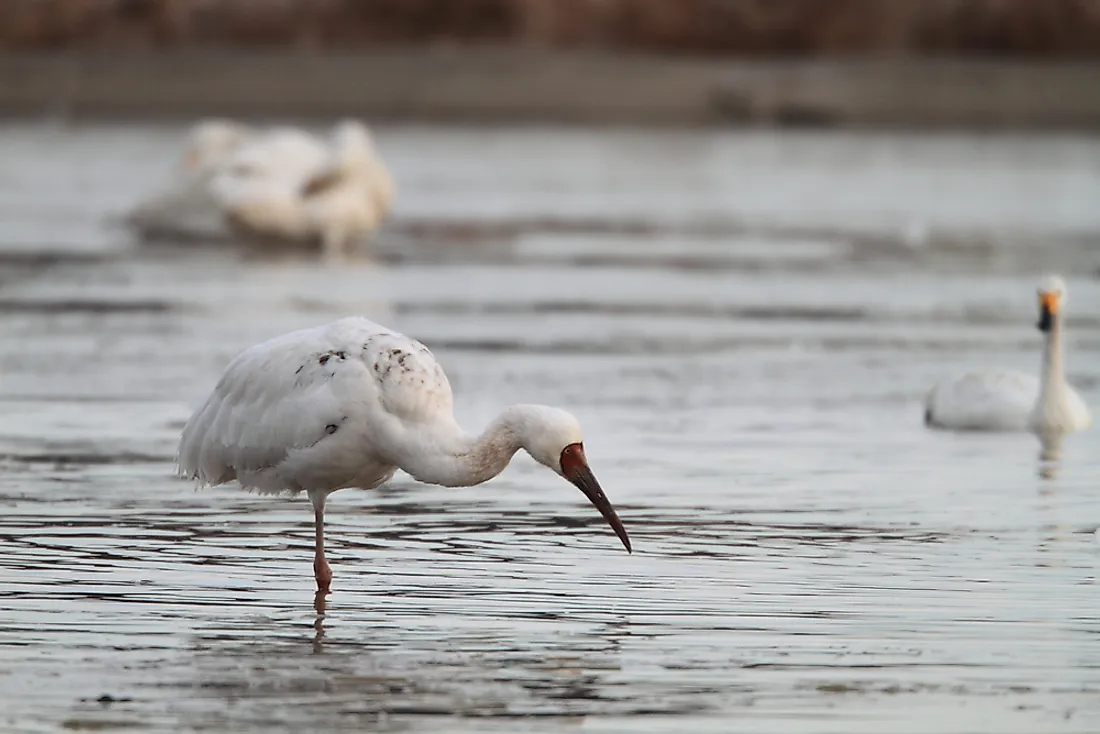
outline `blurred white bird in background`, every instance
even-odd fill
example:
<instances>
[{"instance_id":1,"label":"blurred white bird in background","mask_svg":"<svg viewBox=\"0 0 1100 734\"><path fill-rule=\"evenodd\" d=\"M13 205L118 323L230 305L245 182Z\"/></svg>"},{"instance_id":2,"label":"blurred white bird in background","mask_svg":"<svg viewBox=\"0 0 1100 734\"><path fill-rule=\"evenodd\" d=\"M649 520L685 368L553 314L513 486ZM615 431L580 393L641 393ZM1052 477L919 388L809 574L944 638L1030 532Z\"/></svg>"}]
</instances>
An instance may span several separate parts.
<instances>
[{"instance_id":1,"label":"blurred white bird in background","mask_svg":"<svg viewBox=\"0 0 1100 734\"><path fill-rule=\"evenodd\" d=\"M394 194L394 185L390 174L376 155L371 134L361 122L349 120L338 124L324 153L312 161L301 155L288 165L289 156L272 155L272 141L266 141L256 149L250 144L235 152L218 170L211 183L212 193L232 230L245 238L301 244L319 244L327 257L338 257L369 236L389 215ZM280 161L283 165L264 164L273 159Z\"/></svg>"},{"instance_id":2,"label":"blurred white bird in background","mask_svg":"<svg viewBox=\"0 0 1100 734\"><path fill-rule=\"evenodd\" d=\"M221 214L210 192L210 182L215 172L237 148L257 135L257 130L247 125L224 119L206 119L193 126L186 137L179 161L166 187L138 205L124 218L127 226L143 239L217 239L222 229Z\"/></svg>"},{"instance_id":3,"label":"blurred white bird in background","mask_svg":"<svg viewBox=\"0 0 1100 734\"><path fill-rule=\"evenodd\" d=\"M374 231L388 217L395 189L390 174L376 155L371 134L361 122L350 120L337 123L328 141L296 128L283 126L261 130L228 120L212 119L199 122L188 134L179 168L167 189L132 210L126 222L143 239L167 238L220 240L232 235L252 240L298 245L320 244L329 255L339 255Z\"/></svg>"},{"instance_id":4,"label":"blurred white bird in background","mask_svg":"<svg viewBox=\"0 0 1100 734\"><path fill-rule=\"evenodd\" d=\"M924 420L929 427L958 430L991 431L1014 431L1029 430L1044 440L1088 428L1093 420L1083 398L1066 382L1063 359L1064 309L1068 287L1059 276L1046 276L1040 282L1038 290L1040 318L1037 326L1044 335L1040 377L1016 371L996 370L974 371L936 385L926 396Z\"/></svg>"},{"instance_id":5,"label":"blurred white bird in background","mask_svg":"<svg viewBox=\"0 0 1100 734\"><path fill-rule=\"evenodd\" d=\"M324 553L324 512L327 495L344 488L372 489L386 483L399 468L422 482L448 486L480 485L503 471L520 448L579 488L604 517L629 552L632 547L626 531L587 463L578 421L566 411L539 405L517 405L506 409L478 436L468 435L454 419L452 391L443 369L422 343L360 317L349 317L318 327L292 332L247 349L231 362L203 406L192 415L182 434L177 459L181 475L213 486L235 480L243 487L266 493L307 493L315 511L315 573L319 600L329 591L331 572Z\"/></svg>"}]
</instances>

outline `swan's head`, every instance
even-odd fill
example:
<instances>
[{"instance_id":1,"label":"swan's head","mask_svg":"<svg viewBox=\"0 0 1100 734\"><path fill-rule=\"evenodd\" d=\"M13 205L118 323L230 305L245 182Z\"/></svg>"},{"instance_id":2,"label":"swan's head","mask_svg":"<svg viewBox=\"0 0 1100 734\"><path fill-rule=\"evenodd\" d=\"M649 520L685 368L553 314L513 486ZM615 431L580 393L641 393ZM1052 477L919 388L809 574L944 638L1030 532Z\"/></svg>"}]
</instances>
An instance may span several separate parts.
<instances>
[{"instance_id":1,"label":"swan's head","mask_svg":"<svg viewBox=\"0 0 1100 734\"><path fill-rule=\"evenodd\" d=\"M252 132L248 126L227 120L209 119L196 124L188 136L182 165L185 170L192 171L204 170L213 167L224 159L228 154L245 140Z\"/></svg>"},{"instance_id":2,"label":"swan's head","mask_svg":"<svg viewBox=\"0 0 1100 734\"><path fill-rule=\"evenodd\" d=\"M337 158L342 160L367 158L373 155L374 149L373 138L367 127L357 120L350 119L340 121L334 128L332 136L334 152Z\"/></svg>"},{"instance_id":3,"label":"swan's head","mask_svg":"<svg viewBox=\"0 0 1100 734\"><path fill-rule=\"evenodd\" d=\"M1067 289L1064 281L1057 275L1047 275L1042 278L1038 287L1038 291L1040 318L1037 326L1041 332L1049 332L1060 315L1065 303Z\"/></svg>"},{"instance_id":4,"label":"swan's head","mask_svg":"<svg viewBox=\"0 0 1100 734\"><path fill-rule=\"evenodd\" d=\"M585 454L580 426L576 418L568 412L547 406L523 405L510 408L510 420L523 448L537 461L574 484L594 505L619 537L627 551L631 552L631 544L625 528L590 468Z\"/></svg>"}]
</instances>

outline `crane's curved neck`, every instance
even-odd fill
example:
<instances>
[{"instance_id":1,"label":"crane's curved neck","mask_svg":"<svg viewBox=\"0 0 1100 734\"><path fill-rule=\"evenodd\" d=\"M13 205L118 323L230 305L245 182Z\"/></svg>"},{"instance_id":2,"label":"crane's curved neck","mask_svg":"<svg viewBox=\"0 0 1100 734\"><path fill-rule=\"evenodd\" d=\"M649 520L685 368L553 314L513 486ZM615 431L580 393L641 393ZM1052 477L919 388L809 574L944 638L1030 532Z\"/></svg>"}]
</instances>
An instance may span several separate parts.
<instances>
[{"instance_id":1,"label":"crane's curved neck","mask_svg":"<svg viewBox=\"0 0 1100 734\"><path fill-rule=\"evenodd\" d=\"M484 482L501 473L518 450L523 447L523 440L510 411L506 410L478 436L471 436L453 421L443 425L434 425L417 434L417 440L411 442L398 463L401 469L422 482L452 487L471 486Z\"/></svg>"},{"instance_id":2,"label":"crane's curved neck","mask_svg":"<svg viewBox=\"0 0 1100 734\"><path fill-rule=\"evenodd\" d=\"M1065 389L1064 367L1063 363L1062 316L1059 314L1054 317L1049 330L1045 333L1040 382L1040 403L1057 398Z\"/></svg>"}]
</instances>

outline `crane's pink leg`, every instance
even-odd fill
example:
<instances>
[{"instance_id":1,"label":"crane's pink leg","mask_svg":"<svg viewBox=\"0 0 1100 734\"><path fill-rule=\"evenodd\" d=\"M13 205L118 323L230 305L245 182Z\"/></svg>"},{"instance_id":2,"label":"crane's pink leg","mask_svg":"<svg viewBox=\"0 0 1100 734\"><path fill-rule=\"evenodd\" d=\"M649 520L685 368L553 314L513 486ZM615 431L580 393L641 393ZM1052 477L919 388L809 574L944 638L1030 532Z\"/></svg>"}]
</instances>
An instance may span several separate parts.
<instances>
[{"instance_id":1,"label":"crane's pink leg","mask_svg":"<svg viewBox=\"0 0 1100 734\"><path fill-rule=\"evenodd\" d=\"M325 556L324 545L324 509L325 497L321 495L316 497L312 497L315 511L315 553L314 568L318 594L326 594L330 592L330 585L332 577L332 573Z\"/></svg>"}]
</instances>

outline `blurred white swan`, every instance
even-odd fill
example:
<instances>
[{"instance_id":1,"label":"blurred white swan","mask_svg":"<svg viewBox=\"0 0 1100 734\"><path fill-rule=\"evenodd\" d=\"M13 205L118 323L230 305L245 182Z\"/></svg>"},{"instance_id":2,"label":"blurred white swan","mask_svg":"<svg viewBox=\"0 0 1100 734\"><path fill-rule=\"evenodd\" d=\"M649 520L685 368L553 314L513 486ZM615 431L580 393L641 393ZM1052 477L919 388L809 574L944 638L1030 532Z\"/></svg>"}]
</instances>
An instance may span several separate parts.
<instances>
[{"instance_id":1,"label":"blurred white swan","mask_svg":"<svg viewBox=\"0 0 1100 734\"><path fill-rule=\"evenodd\" d=\"M229 120L209 119L197 123L188 134L176 173L167 188L134 208L125 221L142 238L206 239L217 240L227 237L226 223L238 233L294 241L316 238L332 243L333 250L377 226L388 212L394 189L388 173L374 155L368 131L360 122L344 122L336 127L332 142L293 127L282 126L262 130ZM356 189L368 190L356 200ZM364 197L371 205L359 203Z\"/></svg>"},{"instance_id":2,"label":"blurred white swan","mask_svg":"<svg viewBox=\"0 0 1100 734\"><path fill-rule=\"evenodd\" d=\"M340 256L376 229L390 213L395 186L386 168L377 158L369 131L358 121L343 121L335 127L330 146L312 165L269 167L253 164L248 145L238 151L215 173L210 190L233 230L246 237L295 243L319 243L327 257Z\"/></svg>"},{"instance_id":3,"label":"blurred white swan","mask_svg":"<svg viewBox=\"0 0 1100 734\"><path fill-rule=\"evenodd\" d=\"M991 370L971 372L936 385L925 398L925 422L929 427L958 430L993 431L1012 431L1029 430L1042 438L1087 429L1093 421L1083 398L1065 381L1063 361L1063 312L1067 289L1063 280L1056 276L1045 276L1038 288L1040 315L1038 327L1044 334L1040 377L1015 371Z\"/></svg>"},{"instance_id":4,"label":"blurred white swan","mask_svg":"<svg viewBox=\"0 0 1100 734\"><path fill-rule=\"evenodd\" d=\"M194 125L187 135L179 162L172 179L166 187L133 208L125 217L125 223L142 238L168 237L179 238L216 238L223 229L220 214L209 190L210 181L215 172L238 147L255 137L257 133L251 126L224 119L206 119Z\"/></svg>"}]
</instances>

